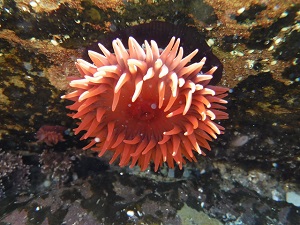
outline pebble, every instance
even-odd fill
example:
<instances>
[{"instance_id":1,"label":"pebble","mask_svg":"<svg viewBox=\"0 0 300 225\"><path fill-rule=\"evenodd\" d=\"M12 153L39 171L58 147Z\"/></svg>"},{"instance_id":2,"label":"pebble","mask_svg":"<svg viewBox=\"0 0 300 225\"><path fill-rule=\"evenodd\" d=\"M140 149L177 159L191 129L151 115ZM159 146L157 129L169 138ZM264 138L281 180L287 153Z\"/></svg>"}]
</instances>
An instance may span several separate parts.
<instances>
[{"instance_id":1,"label":"pebble","mask_svg":"<svg viewBox=\"0 0 300 225\"><path fill-rule=\"evenodd\" d=\"M32 1L29 3L31 7L37 7L37 3L34 1Z\"/></svg>"},{"instance_id":2,"label":"pebble","mask_svg":"<svg viewBox=\"0 0 300 225\"><path fill-rule=\"evenodd\" d=\"M292 204L298 207L300 207L300 197L299 193L293 192L295 191L289 191L291 192L287 192L286 195L286 200L287 202Z\"/></svg>"},{"instance_id":3,"label":"pebble","mask_svg":"<svg viewBox=\"0 0 300 225\"><path fill-rule=\"evenodd\" d=\"M245 7L243 7L237 10L238 15L239 14L241 14L245 11Z\"/></svg>"},{"instance_id":4,"label":"pebble","mask_svg":"<svg viewBox=\"0 0 300 225\"><path fill-rule=\"evenodd\" d=\"M235 138L235 139L231 141L230 145L233 147L238 147L242 146L248 142L250 138L248 137L250 136L244 135L243 136L239 136Z\"/></svg>"},{"instance_id":5,"label":"pebble","mask_svg":"<svg viewBox=\"0 0 300 225\"><path fill-rule=\"evenodd\" d=\"M271 45L268 49L268 51L272 51L274 49L274 45Z\"/></svg>"},{"instance_id":6,"label":"pebble","mask_svg":"<svg viewBox=\"0 0 300 225\"><path fill-rule=\"evenodd\" d=\"M275 60L270 63L272 65L276 65L277 64L277 60Z\"/></svg>"},{"instance_id":7,"label":"pebble","mask_svg":"<svg viewBox=\"0 0 300 225\"><path fill-rule=\"evenodd\" d=\"M57 41L52 39L51 42L55 47L56 45L57 47L58 43Z\"/></svg>"},{"instance_id":8,"label":"pebble","mask_svg":"<svg viewBox=\"0 0 300 225\"><path fill-rule=\"evenodd\" d=\"M234 50L229 53L232 55L236 55L242 57L240 56L244 56L244 53L239 51Z\"/></svg>"},{"instance_id":9,"label":"pebble","mask_svg":"<svg viewBox=\"0 0 300 225\"><path fill-rule=\"evenodd\" d=\"M275 44L278 45L279 45L282 40L282 38L278 38L275 40Z\"/></svg>"},{"instance_id":10,"label":"pebble","mask_svg":"<svg viewBox=\"0 0 300 225\"><path fill-rule=\"evenodd\" d=\"M51 181L49 180L45 180L43 183L44 188L45 187L49 187L51 185Z\"/></svg>"},{"instance_id":11,"label":"pebble","mask_svg":"<svg viewBox=\"0 0 300 225\"><path fill-rule=\"evenodd\" d=\"M134 215L134 211L130 210L128 212L127 210L127 214L129 217L133 217Z\"/></svg>"},{"instance_id":12,"label":"pebble","mask_svg":"<svg viewBox=\"0 0 300 225\"><path fill-rule=\"evenodd\" d=\"M280 18L283 18L287 16L288 15L288 11L287 13L286 11L284 12L280 15Z\"/></svg>"},{"instance_id":13,"label":"pebble","mask_svg":"<svg viewBox=\"0 0 300 225\"><path fill-rule=\"evenodd\" d=\"M212 39L208 39L207 43L210 47L214 45L214 40Z\"/></svg>"}]
</instances>

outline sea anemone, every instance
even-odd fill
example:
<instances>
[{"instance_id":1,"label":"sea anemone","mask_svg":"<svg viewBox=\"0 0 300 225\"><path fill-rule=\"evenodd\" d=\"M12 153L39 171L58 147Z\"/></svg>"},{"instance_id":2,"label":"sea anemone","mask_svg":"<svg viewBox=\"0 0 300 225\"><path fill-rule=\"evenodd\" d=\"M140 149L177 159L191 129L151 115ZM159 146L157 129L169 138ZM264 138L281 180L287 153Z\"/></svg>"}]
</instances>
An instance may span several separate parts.
<instances>
[{"instance_id":1,"label":"sea anemone","mask_svg":"<svg viewBox=\"0 0 300 225\"><path fill-rule=\"evenodd\" d=\"M44 126L40 127L35 136L36 139L38 139L37 142L44 142L46 145L51 146L55 145L59 142L61 142L65 141L64 136L63 138L63 133L67 128L63 126L55 125L56 126L48 125L42 125Z\"/></svg>"},{"instance_id":2,"label":"sea anemone","mask_svg":"<svg viewBox=\"0 0 300 225\"><path fill-rule=\"evenodd\" d=\"M151 161L153 161L155 171L166 162L173 169L175 162L181 169L186 160L196 161L195 152L205 156L203 149L211 150L208 141L217 138L217 134L222 134L225 129L214 121L228 118L228 114L224 112L227 101L223 99L227 94L228 88L213 86L209 84L217 67L213 67L205 73L201 72L206 60L205 56L199 63L188 64L197 53L197 49L185 57L179 39L172 37L165 49L160 49L155 41L145 41L142 46L132 37L128 37L128 50L119 39L115 39L112 43L114 54L101 44L99 46L103 54L91 51L88 54L93 63L80 59L76 61L76 66L83 77L72 80L69 85L76 90L62 97L75 102L67 108L76 112L69 116L80 120L79 126L74 130L77 135L81 130L85 132L81 139L92 138L90 143L83 149L90 148L101 156L108 151L112 151L113 155L110 164L118 158L120 167L130 164L130 168L138 164L142 171L146 169Z\"/></svg>"}]
</instances>

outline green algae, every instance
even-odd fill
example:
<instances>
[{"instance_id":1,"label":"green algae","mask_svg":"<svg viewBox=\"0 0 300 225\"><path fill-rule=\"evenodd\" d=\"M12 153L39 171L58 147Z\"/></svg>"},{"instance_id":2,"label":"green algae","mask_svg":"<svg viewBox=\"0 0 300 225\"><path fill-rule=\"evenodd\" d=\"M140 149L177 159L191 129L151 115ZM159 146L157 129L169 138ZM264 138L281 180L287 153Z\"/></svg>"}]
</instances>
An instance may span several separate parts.
<instances>
[{"instance_id":1,"label":"green algae","mask_svg":"<svg viewBox=\"0 0 300 225\"><path fill-rule=\"evenodd\" d=\"M218 220L210 217L206 214L205 213L200 211L200 212L194 209L189 207L185 204L184 205L178 212L178 214L182 222L182 225L192 225L196 224L215 225L221 225L224 223L222 223Z\"/></svg>"}]
</instances>

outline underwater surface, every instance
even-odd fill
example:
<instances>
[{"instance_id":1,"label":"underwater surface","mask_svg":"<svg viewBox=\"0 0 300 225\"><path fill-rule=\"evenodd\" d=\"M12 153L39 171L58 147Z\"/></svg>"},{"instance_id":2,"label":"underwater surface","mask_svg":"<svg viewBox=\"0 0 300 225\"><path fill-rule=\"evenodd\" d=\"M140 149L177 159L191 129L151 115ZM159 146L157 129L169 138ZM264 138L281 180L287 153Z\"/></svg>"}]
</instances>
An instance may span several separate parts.
<instances>
[{"instance_id":1,"label":"underwater surface","mask_svg":"<svg viewBox=\"0 0 300 225\"><path fill-rule=\"evenodd\" d=\"M172 225L225 224L269 224L288 225L299 224L300 217L300 3L296 0L267 0L263 1L245 0L110 0L0 0L0 225L17 224L42 225L73 224L168 224ZM60 97L70 92L69 78L81 76L74 64L76 59L86 57L86 49L100 42L111 42L110 35L128 35L141 34L141 30L135 31L137 25L143 28L154 20L168 24L158 36L162 38L179 27L186 31L181 38L186 53L189 46L199 45L199 52L207 49L207 65L218 66L215 84L229 88L226 107L229 118L218 122L226 131L209 143L212 151L205 151L206 156L195 154L197 162L187 161L181 170L179 165L171 169L166 162L156 171L153 163L143 172L138 165L132 168L127 166L119 167L118 160L109 165L112 154L105 154L99 158L97 152L82 149L90 140L79 140L84 133L74 134L79 121L68 117L70 101ZM143 37L151 39L154 34L153 30L143 31ZM196 37L187 32L191 29L198 32Z\"/></svg>"}]
</instances>

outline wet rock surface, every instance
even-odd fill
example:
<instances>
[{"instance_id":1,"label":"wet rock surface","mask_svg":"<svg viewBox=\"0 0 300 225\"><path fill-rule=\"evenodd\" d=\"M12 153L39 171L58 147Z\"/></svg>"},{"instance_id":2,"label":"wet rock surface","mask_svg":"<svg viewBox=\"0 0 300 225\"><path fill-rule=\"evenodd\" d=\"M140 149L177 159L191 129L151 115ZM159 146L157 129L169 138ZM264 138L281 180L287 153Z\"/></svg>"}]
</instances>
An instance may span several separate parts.
<instances>
[{"instance_id":1,"label":"wet rock surface","mask_svg":"<svg viewBox=\"0 0 300 225\"><path fill-rule=\"evenodd\" d=\"M189 224L297 224L300 219L300 204L297 200L300 195L300 157L299 153L300 119L300 83L299 38L300 5L295 1L268 0L268 4L253 1L220 1L216 0L196 1L117 1L68 1L29 1L5 0L0 2L0 189L0 224ZM108 165L108 157L98 158L93 152L80 150L85 144L71 131L77 124L67 117L66 103L59 98L68 90L66 76L78 76L74 63L75 59L80 57L85 47L98 40L107 33L152 20L166 21L176 25L187 25L197 28L203 35L225 67L221 84L230 88L228 111L231 119L221 122L227 132L211 144L213 150L204 157L198 156L198 163L190 163L182 171L163 167L155 174L152 168L142 173L137 169L120 168L116 165ZM35 134L42 125L57 125L67 127L64 136L65 141L52 146L37 142Z\"/></svg>"},{"instance_id":2,"label":"wet rock surface","mask_svg":"<svg viewBox=\"0 0 300 225\"><path fill-rule=\"evenodd\" d=\"M35 195L31 195L14 198L14 202L1 207L1 212L5 211L5 215L2 219L2 224L13 223L15 218L23 218L24 224L114 224L194 224L199 224L203 221L210 221L209 224L254 224L258 223L269 224L297 224L299 217L298 208L283 201L275 201L270 198L261 196L261 194L241 183L234 184L223 178L224 174L220 173L216 170L208 172L199 176L192 176L188 179L168 181L161 180L153 175L154 179L144 177L134 174L129 174L125 172L105 170L84 180L80 179L62 187L54 187L50 190L45 190ZM181 223L188 219L190 223ZM17 210L13 210L16 206Z\"/></svg>"}]
</instances>

